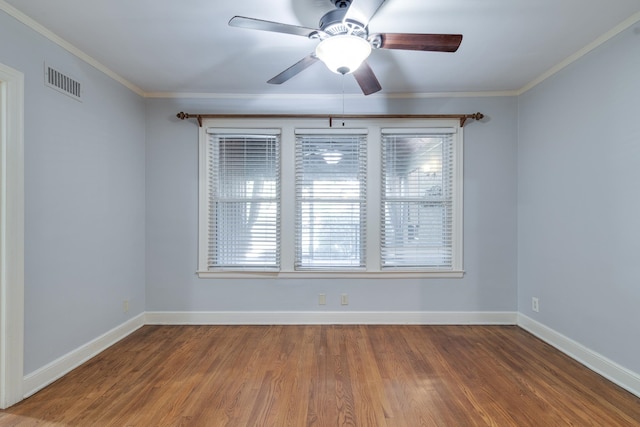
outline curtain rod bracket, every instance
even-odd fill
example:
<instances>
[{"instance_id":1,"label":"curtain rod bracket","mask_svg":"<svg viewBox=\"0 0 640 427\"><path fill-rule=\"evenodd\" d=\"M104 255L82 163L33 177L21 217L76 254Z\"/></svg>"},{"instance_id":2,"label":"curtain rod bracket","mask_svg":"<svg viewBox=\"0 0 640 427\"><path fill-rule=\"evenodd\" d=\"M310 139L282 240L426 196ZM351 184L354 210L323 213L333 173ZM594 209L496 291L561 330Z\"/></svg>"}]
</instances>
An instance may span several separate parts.
<instances>
[{"instance_id":1,"label":"curtain rod bracket","mask_svg":"<svg viewBox=\"0 0 640 427\"><path fill-rule=\"evenodd\" d=\"M203 119L207 118L230 119L246 119L269 118L274 118L291 119L295 118L316 119L329 119L329 126L332 127L333 120L333 116L329 115L315 114L292 115L282 114L275 115L265 114L192 114L180 112L175 116L182 120L194 118L197 120L199 128L203 126ZM468 119L479 121L485 117L482 113L478 112L473 114L444 114L422 115L379 115L375 114L371 115L342 115L341 118L346 119L383 119L387 118L394 119L460 119L460 127L463 127Z\"/></svg>"}]
</instances>

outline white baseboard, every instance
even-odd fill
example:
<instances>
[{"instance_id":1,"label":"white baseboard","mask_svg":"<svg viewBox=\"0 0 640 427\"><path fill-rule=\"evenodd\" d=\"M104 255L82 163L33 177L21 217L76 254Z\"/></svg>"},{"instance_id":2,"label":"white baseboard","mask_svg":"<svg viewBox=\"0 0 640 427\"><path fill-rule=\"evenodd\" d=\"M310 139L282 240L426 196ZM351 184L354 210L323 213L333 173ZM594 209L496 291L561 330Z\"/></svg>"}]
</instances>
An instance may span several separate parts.
<instances>
[{"instance_id":1,"label":"white baseboard","mask_svg":"<svg viewBox=\"0 0 640 427\"><path fill-rule=\"evenodd\" d=\"M518 317L516 312L340 312L333 311L309 312L189 312L149 312L143 313L24 377L23 382L24 398L29 397L146 324L153 325L220 325L313 324L442 324L455 325L476 324L515 325Z\"/></svg>"},{"instance_id":2,"label":"white baseboard","mask_svg":"<svg viewBox=\"0 0 640 427\"><path fill-rule=\"evenodd\" d=\"M452 325L475 324L486 324L515 325L517 321L517 312L365 312L331 311L301 312L231 312L227 311L213 312L160 312L147 312L145 323L158 325L167 324L173 325L180 324L224 325L253 324L261 325L268 324L448 324Z\"/></svg>"},{"instance_id":3,"label":"white baseboard","mask_svg":"<svg viewBox=\"0 0 640 427\"><path fill-rule=\"evenodd\" d=\"M25 398L35 393L146 324L153 325L221 325L314 324L404 324L427 325L518 325L592 370L632 393L640 398L640 375L631 371L544 325L520 313L514 312L351 312L343 311L297 312L191 312L157 311L143 313L49 364L24 377L23 386Z\"/></svg>"},{"instance_id":4,"label":"white baseboard","mask_svg":"<svg viewBox=\"0 0 640 427\"><path fill-rule=\"evenodd\" d=\"M107 332L101 336L78 348L24 377L23 382L24 398L28 397L55 381L93 357L127 336L144 325L145 318L144 313L135 317Z\"/></svg>"},{"instance_id":5,"label":"white baseboard","mask_svg":"<svg viewBox=\"0 0 640 427\"><path fill-rule=\"evenodd\" d=\"M640 375L629 370L621 366L602 355L565 336L554 330L520 313L519 312L517 324L521 327L564 353L575 360L640 398Z\"/></svg>"}]
</instances>

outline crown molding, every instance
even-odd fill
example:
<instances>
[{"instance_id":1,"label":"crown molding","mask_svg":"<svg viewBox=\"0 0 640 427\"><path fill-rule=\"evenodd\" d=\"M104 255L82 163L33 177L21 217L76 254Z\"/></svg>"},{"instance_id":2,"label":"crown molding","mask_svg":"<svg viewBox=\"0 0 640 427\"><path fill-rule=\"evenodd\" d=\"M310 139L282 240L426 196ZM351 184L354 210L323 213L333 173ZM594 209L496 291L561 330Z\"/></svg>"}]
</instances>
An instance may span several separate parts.
<instances>
[{"instance_id":1,"label":"crown molding","mask_svg":"<svg viewBox=\"0 0 640 427\"><path fill-rule=\"evenodd\" d=\"M568 66L625 30L629 28L640 21L640 11L625 20L610 30L599 37L595 40L542 74L517 91L515 95L520 96Z\"/></svg>"},{"instance_id":2,"label":"crown molding","mask_svg":"<svg viewBox=\"0 0 640 427\"><path fill-rule=\"evenodd\" d=\"M235 99L240 100L244 99L251 100L261 99L270 100L343 100L343 95L338 93L334 94L252 94L226 93L201 93L179 92L149 92L144 95L147 98L170 99ZM422 93L405 93L375 94L367 96L368 99L418 99L441 98L463 98L486 97L509 97L518 95L518 90L509 90L505 91L485 91L463 92L444 92ZM362 94L345 94L344 99L362 99Z\"/></svg>"},{"instance_id":3,"label":"crown molding","mask_svg":"<svg viewBox=\"0 0 640 427\"><path fill-rule=\"evenodd\" d=\"M51 41L105 74L118 82L140 96L145 97L145 92L135 85L122 77L107 67L72 44L57 35L36 21L3 0L0 0L0 9L30 28L39 33Z\"/></svg>"}]
</instances>

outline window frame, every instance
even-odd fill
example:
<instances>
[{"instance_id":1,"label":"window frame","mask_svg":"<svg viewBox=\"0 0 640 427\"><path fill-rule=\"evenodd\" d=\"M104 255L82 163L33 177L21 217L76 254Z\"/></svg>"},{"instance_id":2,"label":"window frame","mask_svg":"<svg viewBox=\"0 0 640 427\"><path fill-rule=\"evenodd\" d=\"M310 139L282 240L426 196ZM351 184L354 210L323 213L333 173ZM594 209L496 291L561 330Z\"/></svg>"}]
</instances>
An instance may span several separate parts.
<instances>
[{"instance_id":1,"label":"window frame","mask_svg":"<svg viewBox=\"0 0 640 427\"><path fill-rule=\"evenodd\" d=\"M366 194L368 187L368 172L367 157L368 129L357 128L323 129L311 129L295 128L295 134L294 149L296 153L296 175L295 184L296 192L295 197L296 223L295 227L296 249L294 255L295 271L319 271L323 270L334 271L344 270L349 271L366 271L366 254L367 224L366 220L368 211ZM301 156L303 147L307 144L313 145L318 149L326 149L326 147L319 148L313 141L317 137L321 138L323 144L326 143L325 136L332 140L346 139L355 144L351 151L357 159L356 172L358 179L358 196L342 199L338 203L345 202L358 205L358 213L357 230L353 235L356 240L352 243L359 249L352 254L358 262L351 265L345 265L321 266L319 260L307 260L317 265L304 265L305 251L302 244L304 234L302 230L301 217L303 204L314 206L322 205L322 197L303 197L303 192L305 173L307 167L312 167L312 163L306 163ZM324 159L319 162L321 167L331 168ZM325 237L336 237L335 231L331 231ZM345 165L349 163L336 162L339 168L339 164ZM324 188L333 193L334 188ZM339 174L338 178L345 178ZM303 178L298 182L298 177ZM307 258L315 258L313 255Z\"/></svg>"},{"instance_id":2,"label":"window frame","mask_svg":"<svg viewBox=\"0 0 640 427\"><path fill-rule=\"evenodd\" d=\"M213 170L220 170L221 165L233 172L239 165L246 166L245 161L253 161L246 158L246 135L241 135L247 133L253 137L254 141L249 142L250 146L256 147L256 141L264 142L266 147L275 142L274 147L275 168L274 197L251 197L234 195L230 201L228 191L226 191L218 185L215 193L219 196L209 200L212 194L211 190L217 186L211 184L220 181L216 174L207 173L207 203L215 200L215 205L229 208L233 205L253 206L249 209L259 208L262 203L271 203L275 205L275 218L278 219L281 206L280 202L279 181L280 177L279 168L282 163L279 156L279 147L280 133L279 129L252 129L248 132L244 129L222 128L215 128L209 127L207 133L207 140L204 147L207 165L215 165ZM226 257L218 244L213 252L209 250L212 245L208 245L206 265L212 271L236 270L245 271L279 271L279 238L282 234L279 228L280 223L276 223L274 228L276 250L272 260L273 264L253 265L245 259L243 263L232 265L217 264L211 267L211 258L219 259ZM223 156L233 155L228 145L228 139L243 139L245 151L242 158L233 157L232 165L222 162L214 162L220 155L220 145L224 145L224 151ZM207 232L212 233L208 237L223 235L225 240L237 237L234 233L220 233L216 227L211 227L214 217L217 222L230 220L227 215L219 215L217 210L215 215L211 209L207 209L208 218L207 223ZM235 263L239 261L235 254L231 257ZM259 258L264 262L270 261L269 258ZM210 151L213 146L219 147ZM213 137L217 142L212 142Z\"/></svg>"},{"instance_id":3,"label":"window frame","mask_svg":"<svg viewBox=\"0 0 640 427\"><path fill-rule=\"evenodd\" d=\"M210 279L253 278L447 278L460 278L464 276L463 258L463 127L458 119L375 118L340 119L318 118L287 118L266 116L262 118L218 118L204 119L199 132L198 184L199 188L198 253L197 277ZM208 239L208 174L206 156L207 128L228 128L243 129L249 132L253 129L281 129L280 168L281 213L280 218L280 271L266 270L245 271L229 269L212 271L207 269ZM295 251L295 236L290 224L295 224L296 195L295 190L295 129L321 129L330 132L349 128L368 129L367 156L367 205L366 270L348 270L344 269L328 270L294 270ZM437 268L381 269L381 249L382 141L382 128L453 128L455 132L453 144L454 167L452 233L452 267L447 269Z\"/></svg>"},{"instance_id":4,"label":"window frame","mask_svg":"<svg viewBox=\"0 0 640 427\"><path fill-rule=\"evenodd\" d=\"M380 224L381 232L380 240L382 269L397 269L402 271L421 270L448 270L454 268L455 258L455 245L451 240L451 263L445 263L443 267L435 266L402 264L404 258L411 250L409 246L402 245L398 246L392 245L385 246L386 238L394 235L393 227L386 228L387 218L385 214L386 204L396 205L407 212L412 211L420 216L420 208L414 204L419 201L423 206L429 201L421 197L419 200L413 196L405 196L397 194L388 195L385 189L385 174L389 176L390 170L385 171L384 160L381 168L382 178L381 193L383 197L381 201L381 220ZM441 158L440 169L441 176L454 174L456 170L455 161L455 128L386 128L382 129L382 148L381 159L385 159L386 144L396 145L398 139L408 138L409 140L427 138L441 139L439 145L443 146L441 156L449 159ZM441 197L437 198L434 206L440 210L451 204L451 215L445 217L452 220L450 232L454 233L454 227L453 220L456 177L452 176L449 186L434 175L435 182L439 181L445 191ZM405 188L410 192L427 190L419 185L411 184L405 181L403 186L409 185L411 189ZM427 238L423 245L418 242L418 247L427 250L428 247L432 249L432 241L428 241L428 236L422 236ZM401 253L399 263L393 263L391 254L397 250ZM416 161L415 151L411 157L402 157L403 161ZM394 158L404 155L394 150L392 152ZM417 173L423 179L428 180L427 174ZM444 232L449 231L449 227L444 227L439 231ZM387 165L391 164L391 159L386 158ZM429 161L438 161L437 157ZM404 234L404 230L400 230L400 235ZM445 144L444 139L450 140ZM442 240L449 240L444 236ZM445 154L450 151L449 157ZM450 247L444 244L445 249ZM385 254L390 257L385 259ZM450 258L444 255L445 259ZM393 216L389 211L389 216ZM386 142L385 137L389 138Z\"/></svg>"}]
</instances>

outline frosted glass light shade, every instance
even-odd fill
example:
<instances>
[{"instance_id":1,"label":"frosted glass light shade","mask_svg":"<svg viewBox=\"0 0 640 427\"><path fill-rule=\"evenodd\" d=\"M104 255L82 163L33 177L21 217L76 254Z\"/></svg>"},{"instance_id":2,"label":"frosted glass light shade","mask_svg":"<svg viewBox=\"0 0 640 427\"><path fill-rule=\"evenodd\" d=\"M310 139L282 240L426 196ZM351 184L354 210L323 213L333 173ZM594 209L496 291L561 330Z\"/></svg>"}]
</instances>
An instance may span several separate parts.
<instances>
[{"instance_id":1,"label":"frosted glass light shade","mask_svg":"<svg viewBox=\"0 0 640 427\"><path fill-rule=\"evenodd\" d=\"M368 41L360 37L349 35L338 35L327 38L321 41L316 48L315 53L318 58L321 59L330 70L338 74L348 74L354 72L371 53L371 47Z\"/></svg>"}]
</instances>

